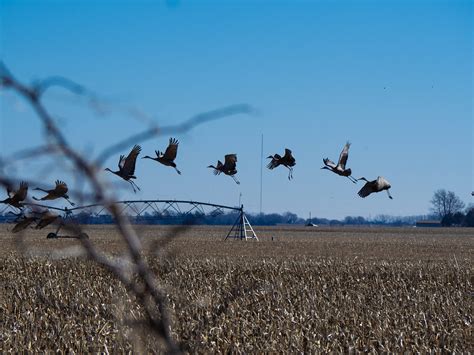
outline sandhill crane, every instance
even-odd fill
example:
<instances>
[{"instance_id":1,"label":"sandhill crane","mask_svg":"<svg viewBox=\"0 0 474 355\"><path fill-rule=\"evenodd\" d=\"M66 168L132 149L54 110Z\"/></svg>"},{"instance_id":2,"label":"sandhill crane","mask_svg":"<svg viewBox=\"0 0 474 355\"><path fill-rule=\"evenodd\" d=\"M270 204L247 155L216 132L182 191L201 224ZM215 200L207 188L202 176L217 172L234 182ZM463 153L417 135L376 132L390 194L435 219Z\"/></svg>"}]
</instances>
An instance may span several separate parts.
<instances>
[{"instance_id":1,"label":"sandhill crane","mask_svg":"<svg viewBox=\"0 0 474 355\"><path fill-rule=\"evenodd\" d=\"M212 168L215 170L213 171L215 175L219 175L220 173L224 173L224 174L232 177L234 181L238 184L240 184L240 182L234 176L237 172L236 168L237 156L236 154L229 154L225 155L225 160L224 164L219 160L218 159L217 166L209 165L208 168Z\"/></svg>"},{"instance_id":2,"label":"sandhill crane","mask_svg":"<svg viewBox=\"0 0 474 355\"><path fill-rule=\"evenodd\" d=\"M169 140L169 144L165 152L165 153L160 152L155 150L156 157L144 156L142 159L148 158L156 161L166 166L170 166L174 168L178 174L182 173L178 170L174 161L177 155L177 153L179 142L174 138L170 138Z\"/></svg>"},{"instance_id":3,"label":"sandhill crane","mask_svg":"<svg viewBox=\"0 0 474 355\"><path fill-rule=\"evenodd\" d=\"M364 198L371 194L372 193L380 192L381 191L386 190L389 198L392 199L392 196L391 196L389 191L388 191L391 187L390 183L384 178L380 176L375 180L371 181L369 181L364 177L359 178L358 180L362 180L366 181L365 185L361 188L358 194L360 197Z\"/></svg>"},{"instance_id":4,"label":"sandhill crane","mask_svg":"<svg viewBox=\"0 0 474 355\"><path fill-rule=\"evenodd\" d=\"M2 201L0 201L0 203L10 204L10 205L19 209L23 208L23 204L21 202L25 200L27 196L28 189L28 185L26 182L22 181L20 184L19 189L16 191L12 191L11 188L7 187L7 193L9 197L6 199Z\"/></svg>"},{"instance_id":5,"label":"sandhill crane","mask_svg":"<svg viewBox=\"0 0 474 355\"><path fill-rule=\"evenodd\" d=\"M282 165L289 169L288 179L290 180L293 178L292 174L293 170L293 166L295 166L296 162L294 157L292 155L292 151L289 149L285 148L285 153L283 157L282 157L278 154L268 156L267 159L273 159L268 163L267 168L272 170L280 165Z\"/></svg>"},{"instance_id":6,"label":"sandhill crane","mask_svg":"<svg viewBox=\"0 0 474 355\"><path fill-rule=\"evenodd\" d=\"M68 189L67 184L64 182L56 179L55 184L55 188L50 190L46 190L41 188L35 188L35 190L39 190L44 192L48 194L47 195L39 199L35 197L33 197L33 199L38 201L53 200L60 198L65 198L63 199L67 200L73 207L75 204L69 200L69 196L67 195Z\"/></svg>"},{"instance_id":7,"label":"sandhill crane","mask_svg":"<svg viewBox=\"0 0 474 355\"><path fill-rule=\"evenodd\" d=\"M344 147L340 154L339 160L337 165L332 161L327 158L322 161L326 165L320 169L326 169L331 171L341 176L344 176L354 183L358 181L351 176L351 169L346 169L346 162L347 164L349 150L351 143L347 142Z\"/></svg>"},{"instance_id":8,"label":"sandhill crane","mask_svg":"<svg viewBox=\"0 0 474 355\"><path fill-rule=\"evenodd\" d=\"M123 155L120 156L118 165L119 169L118 171L113 171L108 168L104 169L111 172L116 175L120 177L131 184L134 192L136 193L136 189L141 190L131 179L136 179L136 176L134 176L135 170L136 160L138 156L141 151L141 147L139 145L135 145L127 157Z\"/></svg>"},{"instance_id":9,"label":"sandhill crane","mask_svg":"<svg viewBox=\"0 0 474 355\"><path fill-rule=\"evenodd\" d=\"M47 210L40 216L37 224L34 229L42 229L49 225L50 224L56 221L60 216Z\"/></svg>"},{"instance_id":10,"label":"sandhill crane","mask_svg":"<svg viewBox=\"0 0 474 355\"><path fill-rule=\"evenodd\" d=\"M33 210L23 214L19 214L11 213L17 217L14 222L16 223L13 229L12 228L12 233L16 233L21 231L25 229L35 222L37 222L36 229L41 229L52 223L58 219L59 215L53 213L48 210L39 211L37 210Z\"/></svg>"},{"instance_id":11,"label":"sandhill crane","mask_svg":"<svg viewBox=\"0 0 474 355\"><path fill-rule=\"evenodd\" d=\"M12 233L16 233L25 229L29 226L34 222L38 220L38 217L34 215L23 215L14 221L17 223L15 225L11 231Z\"/></svg>"}]
</instances>

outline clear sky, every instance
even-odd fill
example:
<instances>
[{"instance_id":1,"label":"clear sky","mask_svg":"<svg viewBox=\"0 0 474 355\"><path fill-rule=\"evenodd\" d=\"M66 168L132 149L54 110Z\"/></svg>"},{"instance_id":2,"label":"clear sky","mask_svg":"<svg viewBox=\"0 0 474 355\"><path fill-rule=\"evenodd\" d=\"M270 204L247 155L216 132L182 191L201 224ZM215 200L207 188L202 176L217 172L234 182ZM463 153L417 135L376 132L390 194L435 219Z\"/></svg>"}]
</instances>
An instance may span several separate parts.
<instances>
[{"instance_id":1,"label":"clear sky","mask_svg":"<svg viewBox=\"0 0 474 355\"><path fill-rule=\"evenodd\" d=\"M259 109L258 115L241 115L209 123L181 136L177 162L182 174L149 160L138 160L136 181L142 190L135 197L124 181L117 193L123 199L177 198L236 205L242 192L242 202L249 211L258 212L260 191L260 139L264 134L264 155L282 153L285 147L292 149L297 161L293 181L287 181L287 169L263 170L263 212L294 212L305 218L311 210L313 216L339 218L349 215L375 216L379 214L406 215L427 213L434 190L443 188L454 191L467 203L472 202L470 194L474 189L473 92L473 6L471 1L168 1L0 1L0 57L18 78L27 82L54 74L71 78L119 105L139 107L161 124L179 123L194 114L230 104L248 103ZM144 123L116 111L104 116L84 108L69 96L55 90L50 93L46 101L76 148L94 157L105 147L146 127ZM24 103L11 94L2 93L0 97L0 155L5 157L18 150L37 145L44 139L36 117ZM392 183L392 201L383 192L361 200L357 195L358 185L320 168L324 157L336 160L347 139L352 143L348 164L356 178L364 176L372 180L381 174ZM61 165L55 168L52 160L21 163L14 174L24 177L40 173L45 183L60 179L76 184ZM228 153L237 153L239 186L226 176L215 176L205 167ZM160 137L143 143L143 156L166 148L169 137ZM116 169L118 154L104 165ZM118 182L117 176L104 174L105 178Z\"/></svg>"}]
</instances>

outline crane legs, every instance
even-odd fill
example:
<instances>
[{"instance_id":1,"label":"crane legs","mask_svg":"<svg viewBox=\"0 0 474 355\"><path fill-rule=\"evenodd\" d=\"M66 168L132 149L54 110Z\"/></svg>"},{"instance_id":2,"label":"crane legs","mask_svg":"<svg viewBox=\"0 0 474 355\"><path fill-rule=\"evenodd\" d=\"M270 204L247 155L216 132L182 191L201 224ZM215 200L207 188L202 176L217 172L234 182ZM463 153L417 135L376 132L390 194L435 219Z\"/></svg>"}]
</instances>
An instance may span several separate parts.
<instances>
[{"instance_id":1,"label":"crane legs","mask_svg":"<svg viewBox=\"0 0 474 355\"><path fill-rule=\"evenodd\" d=\"M347 177L351 182L356 183L357 183L358 180L354 178L351 176L347 176Z\"/></svg>"},{"instance_id":2,"label":"crane legs","mask_svg":"<svg viewBox=\"0 0 474 355\"><path fill-rule=\"evenodd\" d=\"M70 206L75 206L75 204L68 199L69 198L63 197L65 199L72 205Z\"/></svg>"},{"instance_id":3,"label":"crane legs","mask_svg":"<svg viewBox=\"0 0 474 355\"><path fill-rule=\"evenodd\" d=\"M140 188L135 184L137 183L135 183L131 180L127 180L132 186L134 193L136 193L136 189L140 190Z\"/></svg>"},{"instance_id":4,"label":"crane legs","mask_svg":"<svg viewBox=\"0 0 474 355\"><path fill-rule=\"evenodd\" d=\"M230 175L236 183L236 184L240 184L240 182L236 179L234 175Z\"/></svg>"}]
</instances>

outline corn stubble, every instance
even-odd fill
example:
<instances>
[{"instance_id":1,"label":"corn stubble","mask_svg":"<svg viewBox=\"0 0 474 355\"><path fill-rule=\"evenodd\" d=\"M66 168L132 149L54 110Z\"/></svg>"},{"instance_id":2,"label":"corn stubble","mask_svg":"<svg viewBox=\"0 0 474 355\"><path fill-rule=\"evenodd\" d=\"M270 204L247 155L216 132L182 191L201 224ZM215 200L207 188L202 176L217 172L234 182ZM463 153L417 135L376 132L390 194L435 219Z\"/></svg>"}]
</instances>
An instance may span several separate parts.
<instances>
[{"instance_id":1,"label":"corn stubble","mask_svg":"<svg viewBox=\"0 0 474 355\"><path fill-rule=\"evenodd\" d=\"M188 238L185 245L189 248L183 256L176 251L166 258L149 255L148 259L169 295L169 305L173 318L173 328L183 350L192 353L273 351L277 352L352 351L421 351L443 350L455 352L473 351L472 336L473 309L472 258L461 258L455 262L436 258L423 260L402 260L380 257L365 260L359 257L321 256L294 256L271 255L276 243L261 241L253 255L239 255L239 251L248 249L240 243L226 242L225 247L229 255L204 257L189 250L198 250L203 243ZM84 352L163 351L162 345L141 322L143 318L142 310L119 282L91 261L80 259L51 260L43 257L28 259L13 252L2 257L0 273L2 289L0 296L1 327L0 351L65 351ZM315 239L313 247L318 249L319 242ZM300 243L300 247L308 248L308 243Z\"/></svg>"}]
</instances>

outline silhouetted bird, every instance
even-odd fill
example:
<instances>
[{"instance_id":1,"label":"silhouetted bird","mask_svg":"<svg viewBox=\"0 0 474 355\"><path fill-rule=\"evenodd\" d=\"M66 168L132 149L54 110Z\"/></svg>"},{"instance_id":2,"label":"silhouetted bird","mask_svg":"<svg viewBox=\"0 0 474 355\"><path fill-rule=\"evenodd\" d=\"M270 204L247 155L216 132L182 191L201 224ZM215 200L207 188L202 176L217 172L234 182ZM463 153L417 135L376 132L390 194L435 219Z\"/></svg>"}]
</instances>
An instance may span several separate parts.
<instances>
[{"instance_id":1,"label":"silhouetted bird","mask_svg":"<svg viewBox=\"0 0 474 355\"><path fill-rule=\"evenodd\" d=\"M68 189L67 185L64 181L56 180L55 184L56 184L55 188L50 190L46 190L41 188L35 188L35 190L39 190L44 192L48 194L47 195L39 199L35 197L32 198L38 201L53 200L60 198L63 198L67 200L73 207L75 204L69 200L69 196L67 195Z\"/></svg>"},{"instance_id":2,"label":"silhouetted bird","mask_svg":"<svg viewBox=\"0 0 474 355\"><path fill-rule=\"evenodd\" d=\"M176 163L175 165L174 161L177 155L178 146L179 142L175 139L174 138L170 138L168 147L164 153L155 150L156 156L155 158L148 156L143 157L142 159L148 158L156 161L166 166L170 166L174 168L177 172L178 174L182 174L181 173L176 167Z\"/></svg>"},{"instance_id":3,"label":"silhouetted bird","mask_svg":"<svg viewBox=\"0 0 474 355\"><path fill-rule=\"evenodd\" d=\"M124 155L121 155L119 161L118 165L119 169L118 171L113 171L108 168L104 169L111 172L116 175L120 177L131 184L134 192L136 193L135 186L139 190L141 189L130 179L136 179L136 176L134 176L135 170L136 160L138 156L141 151L141 147L139 145L135 145L127 157L126 159Z\"/></svg>"},{"instance_id":4,"label":"silhouetted bird","mask_svg":"<svg viewBox=\"0 0 474 355\"><path fill-rule=\"evenodd\" d=\"M379 176L376 180L370 181L369 181L364 177L359 178L358 180L362 180L366 181L366 184L362 187L358 193L359 196L364 198L371 194L372 193L380 192L381 191L386 190L389 198L392 199L392 196L391 196L389 191L388 191L391 187L390 183L385 179L383 177Z\"/></svg>"},{"instance_id":5,"label":"silhouetted bird","mask_svg":"<svg viewBox=\"0 0 474 355\"><path fill-rule=\"evenodd\" d=\"M322 161L326 165L320 169L326 169L331 171L341 176L345 176L354 183L358 181L351 176L352 173L350 168L346 170L346 165L348 158L348 154L351 143L347 142L344 147L340 155L339 160L337 165L332 161L327 158Z\"/></svg>"},{"instance_id":6,"label":"silhouetted bird","mask_svg":"<svg viewBox=\"0 0 474 355\"><path fill-rule=\"evenodd\" d=\"M225 155L225 160L224 164L219 160L218 159L217 166L209 165L208 168L212 168L214 169L214 173L215 175L219 175L220 173L224 173L224 174L232 177L234 181L238 184L240 184L240 182L234 176L237 172L236 168L237 156L236 154L227 154L229 155Z\"/></svg>"},{"instance_id":7,"label":"silhouetted bird","mask_svg":"<svg viewBox=\"0 0 474 355\"><path fill-rule=\"evenodd\" d=\"M60 218L59 215L58 215L47 210L47 211L44 212L38 220L38 222L36 226L35 225L35 229L40 229L44 228L50 224L54 222L59 218Z\"/></svg>"},{"instance_id":8,"label":"silhouetted bird","mask_svg":"<svg viewBox=\"0 0 474 355\"><path fill-rule=\"evenodd\" d=\"M16 233L21 231L25 229L35 222L37 222L35 229L41 229L52 223L56 221L60 216L47 210L39 211L35 210L22 214L17 214L11 213L17 216L14 222L16 223L13 229L12 228L12 233Z\"/></svg>"},{"instance_id":9,"label":"silhouetted bird","mask_svg":"<svg viewBox=\"0 0 474 355\"><path fill-rule=\"evenodd\" d=\"M268 163L267 168L272 170L280 165L282 165L289 169L288 179L291 180L293 177L292 173L293 171L293 167L296 163L295 159L292 155L292 151L289 149L285 148L285 153L283 157L282 157L278 154L268 156L267 159L273 159Z\"/></svg>"},{"instance_id":10,"label":"silhouetted bird","mask_svg":"<svg viewBox=\"0 0 474 355\"><path fill-rule=\"evenodd\" d=\"M15 221L16 223L12 230L12 233L16 233L25 229L29 226L34 222L38 220L38 216L36 216L33 214L29 215L23 215L16 219Z\"/></svg>"},{"instance_id":11,"label":"silhouetted bird","mask_svg":"<svg viewBox=\"0 0 474 355\"><path fill-rule=\"evenodd\" d=\"M7 189L7 193L9 197L6 199L0 202L1 203L9 204L14 207L21 209L23 206L22 201L26 200L28 189L28 185L26 182L22 181L20 184L19 189L16 191L12 191L8 186Z\"/></svg>"}]
</instances>

